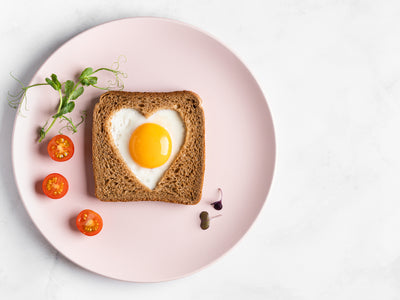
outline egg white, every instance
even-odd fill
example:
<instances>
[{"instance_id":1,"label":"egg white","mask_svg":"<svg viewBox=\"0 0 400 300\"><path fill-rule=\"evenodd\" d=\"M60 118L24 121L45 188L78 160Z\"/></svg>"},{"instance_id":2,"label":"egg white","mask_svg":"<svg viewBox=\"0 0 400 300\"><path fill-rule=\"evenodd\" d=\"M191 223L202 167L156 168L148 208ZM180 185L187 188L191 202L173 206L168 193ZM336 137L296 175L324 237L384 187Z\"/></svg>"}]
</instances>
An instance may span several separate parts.
<instances>
[{"instance_id":1,"label":"egg white","mask_svg":"<svg viewBox=\"0 0 400 300\"><path fill-rule=\"evenodd\" d=\"M173 110L159 110L148 118L146 118L140 113L134 109L124 108L114 113L111 118L110 123L110 130L115 145L129 168L141 183L151 189L154 189L165 172L170 166L173 161L180 150L184 142L186 131L184 123L179 114ZM129 141L132 134L136 128L145 123L155 123L165 128L170 135L172 144L171 154L166 163L159 167L150 169L142 167L135 162L132 158L129 151Z\"/></svg>"}]
</instances>

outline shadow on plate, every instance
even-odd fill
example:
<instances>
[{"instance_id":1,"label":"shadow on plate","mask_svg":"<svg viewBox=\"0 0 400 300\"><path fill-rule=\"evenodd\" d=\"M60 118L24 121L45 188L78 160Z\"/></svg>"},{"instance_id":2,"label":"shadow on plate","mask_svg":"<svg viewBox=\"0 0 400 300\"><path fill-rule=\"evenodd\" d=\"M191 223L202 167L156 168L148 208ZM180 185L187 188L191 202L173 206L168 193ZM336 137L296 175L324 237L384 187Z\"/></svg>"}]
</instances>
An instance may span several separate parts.
<instances>
[{"instance_id":1,"label":"shadow on plate","mask_svg":"<svg viewBox=\"0 0 400 300\"><path fill-rule=\"evenodd\" d=\"M92 132L93 114L93 110L95 105L98 101L100 97L94 97L89 101L87 106L85 109L87 116L86 115L84 134L85 143L84 146L85 168L86 176L85 175L86 181L87 193L91 196L95 197L95 190L93 170L92 159Z\"/></svg>"},{"instance_id":2,"label":"shadow on plate","mask_svg":"<svg viewBox=\"0 0 400 300\"><path fill-rule=\"evenodd\" d=\"M79 232L79 231L76 225L76 220L77 216L79 213L80 212L76 212L75 214L70 216L68 220L68 224L71 230L78 232Z\"/></svg>"}]
</instances>

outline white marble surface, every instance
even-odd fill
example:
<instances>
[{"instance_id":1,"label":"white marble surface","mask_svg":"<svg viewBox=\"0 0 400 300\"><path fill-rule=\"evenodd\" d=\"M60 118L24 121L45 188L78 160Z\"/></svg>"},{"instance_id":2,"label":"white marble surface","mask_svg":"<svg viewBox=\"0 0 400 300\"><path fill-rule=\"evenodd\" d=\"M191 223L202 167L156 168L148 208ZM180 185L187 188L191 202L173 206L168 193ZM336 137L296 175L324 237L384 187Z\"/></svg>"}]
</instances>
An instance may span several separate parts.
<instances>
[{"instance_id":1,"label":"white marble surface","mask_svg":"<svg viewBox=\"0 0 400 300\"><path fill-rule=\"evenodd\" d=\"M400 1L352 0L200 1L67 1L63 3L54 1L8 1L0 10L1 97L0 214L0 299L222 299L400 299L400 293L400 83ZM177 19L197 26L217 37L241 57L255 76L267 96L276 127L278 151L275 179L266 205L252 228L236 247L216 263L194 275L174 281L154 284L138 284L116 281L85 271L57 253L38 232L29 218L17 193L12 173L10 146L15 111L7 106L6 93L16 89L16 85L9 75L10 70L28 83L36 70L57 47L81 31L110 20L133 16L156 16Z\"/></svg>"}]
</instances>

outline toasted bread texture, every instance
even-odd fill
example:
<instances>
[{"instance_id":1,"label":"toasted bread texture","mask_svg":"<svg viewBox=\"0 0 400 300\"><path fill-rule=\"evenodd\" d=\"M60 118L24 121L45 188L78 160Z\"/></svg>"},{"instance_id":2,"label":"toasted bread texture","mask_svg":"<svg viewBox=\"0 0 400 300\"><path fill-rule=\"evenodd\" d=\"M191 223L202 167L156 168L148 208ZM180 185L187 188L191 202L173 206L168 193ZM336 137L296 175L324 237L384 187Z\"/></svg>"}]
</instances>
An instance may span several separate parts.
<instances>
[{"instance_id":1,"label":"toasted bread texture","mask_svg":"<svg viewBox=\"0 0 400 300\"><path fill-rule=\"evenodd\" d=\"M102 95L95 106L93 114L92 143L92 154L95 185L95 196L102 201L161 201L180 204L193 205L198 203L201 198L205 166L205 121L200 97L195 93L188 91L167 92L163 93L110 91ZM124 108L135 109L147 118L160 109L172 109L179 113L186 127L186 136L179 152L170 166L161 178L156 187L152 190L141 183L135 176L125 162L114 143L110 130L112 114Z\"/></svg>"}]
</instances>

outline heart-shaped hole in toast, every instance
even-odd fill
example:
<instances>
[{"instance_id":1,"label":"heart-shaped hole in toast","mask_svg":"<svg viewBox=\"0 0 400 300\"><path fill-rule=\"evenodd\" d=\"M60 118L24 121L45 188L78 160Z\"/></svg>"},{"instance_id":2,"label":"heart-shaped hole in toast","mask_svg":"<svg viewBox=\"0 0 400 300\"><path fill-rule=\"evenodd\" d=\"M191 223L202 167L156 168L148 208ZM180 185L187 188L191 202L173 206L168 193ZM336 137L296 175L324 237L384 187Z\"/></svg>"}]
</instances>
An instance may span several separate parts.
<instances>
[{"instance_id":1,"label":"heart-shaped hole in toast","mask_svg":"<svg viewBox=\"0 0 400 300\"><path fill-rule=\"evenodd\" d=\"M185 140L186 131L184 123L179 113L174 110L167 109L159 110L147 118L135 109L129 108L122 108L114 113L111 117L109 129L115 146L124 161L133 174L143 185L152 190L156 187L163 175L168 169L178 154ZM153 168L146 168L139 165L131 156L129 148L129 143L131 136L135 129L145 123L153 123L161 126L168 132L171 138L172 149L168 160L161 166Z\"/></svg>"}]
</instances>

